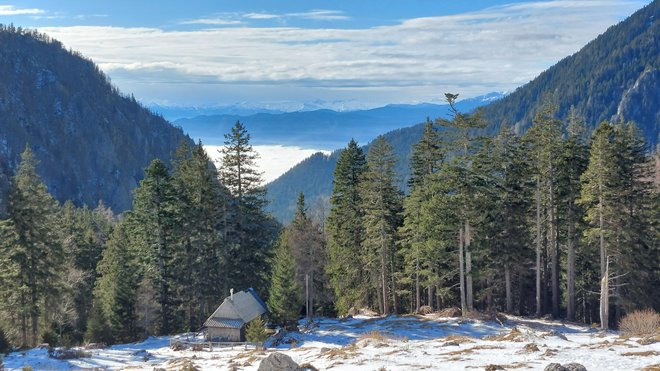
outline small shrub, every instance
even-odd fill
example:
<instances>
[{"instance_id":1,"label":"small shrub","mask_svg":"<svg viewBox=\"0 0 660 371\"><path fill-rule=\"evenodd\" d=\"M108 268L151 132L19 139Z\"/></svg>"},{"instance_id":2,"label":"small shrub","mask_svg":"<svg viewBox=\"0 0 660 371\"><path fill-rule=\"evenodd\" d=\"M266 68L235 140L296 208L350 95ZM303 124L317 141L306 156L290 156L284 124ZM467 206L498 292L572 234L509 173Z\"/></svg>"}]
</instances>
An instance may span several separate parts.
<instances>
[{"instance_id":1,"label":"small shrub","mask_svg":"<svg viewBox=\"0 0 660 371\"><path fill-rule=\"evenodd\" d=\"M246 339L250 342L258 343L262 343L269 338L266 332L266 328L265 323L261 317L258 317L248 323L246 330Z\"/></svg>"},{"instance_id":2,"label":"small shrub","mask_svg":"<svg viewBox=\"0 0 660 371\"><path fill-rule=\"evenodd\" d=\"M651 309L645 309L632 312L624 316L619 323L619 328L624 335L629 336L649 336L657 334L660 334L660 314Z\"/></svg>"},{"instance_id":3,"label":"small shrub","mask_svg":"<svg viewBox=\"0 0 660 371\"><path fill-rule=\"evenodd\" d=\"M433 313L433 308L429 306L425 305L420 307L418 313L422 315L427 315Z\"/></svg>"},{"instance_id":4,"label":"small shrub","mask_svg":"<svg viewBox=\"0 0 660 371\"><path fill-rule=\"evenodd\" d=\"M33 371L32 367L28 365L24 365L21 370L24 371Z\"/></svg>"},{"instance_id":5,"label":"small shrub","mask_svg":"<svg viewBox=\"0 0 660 371\"><path fill-rule=\"evenodd\" d=\"M57 334L51 330L47 331L42 334L42 343L46 343L51 347L55 347L59 345L59 338Z\"/></svg>"}]
</instances>

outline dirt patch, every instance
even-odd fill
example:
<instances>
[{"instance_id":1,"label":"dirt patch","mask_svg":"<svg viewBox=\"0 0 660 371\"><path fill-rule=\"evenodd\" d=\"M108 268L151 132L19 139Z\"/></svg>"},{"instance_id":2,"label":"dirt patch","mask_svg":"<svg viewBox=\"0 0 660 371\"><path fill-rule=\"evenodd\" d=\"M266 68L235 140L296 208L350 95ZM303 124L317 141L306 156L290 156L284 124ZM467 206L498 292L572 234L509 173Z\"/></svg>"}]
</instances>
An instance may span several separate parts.
<instances>
[{"instance_id":1,"label":"dirt patch","mask_svg":"<svg viewBox=\"0 0 660 371\"><path fill-rule=\"evenodd\" d=\"M528 345L527 343L519 353L528 353L539 352L540 350L536 344L534 343L529 343Z\"/></svg>"}]
</instances>

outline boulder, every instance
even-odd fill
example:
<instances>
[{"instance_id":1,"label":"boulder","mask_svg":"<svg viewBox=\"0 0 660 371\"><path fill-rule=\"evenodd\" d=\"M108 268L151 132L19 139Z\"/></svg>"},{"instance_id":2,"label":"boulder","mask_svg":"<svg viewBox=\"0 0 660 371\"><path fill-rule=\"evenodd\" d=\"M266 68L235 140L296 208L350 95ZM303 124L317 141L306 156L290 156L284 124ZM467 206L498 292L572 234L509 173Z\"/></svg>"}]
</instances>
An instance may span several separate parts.
<instances>
[{"instance_id":1,"label":"boulder","mask_svg":"<svg viewBox=\"0 0 660 371\"><path fill-rule=\"evenodd\" d=\"M567 371L567 369L560 364L558 363L551 363L544 368L544 371Z\"/></svg>"},{"instance_id":2,"label":"boulder","mask_svg":"<svg viewBox=\"0 0 660 371\"><path fill-rule=\"evenodd\" d=\"M262 360L259 366L258 371L303 371L304 369L297 364L290 356L280 353L275 353L269 354L269 356Z\"/></svg>"}]
</instances>

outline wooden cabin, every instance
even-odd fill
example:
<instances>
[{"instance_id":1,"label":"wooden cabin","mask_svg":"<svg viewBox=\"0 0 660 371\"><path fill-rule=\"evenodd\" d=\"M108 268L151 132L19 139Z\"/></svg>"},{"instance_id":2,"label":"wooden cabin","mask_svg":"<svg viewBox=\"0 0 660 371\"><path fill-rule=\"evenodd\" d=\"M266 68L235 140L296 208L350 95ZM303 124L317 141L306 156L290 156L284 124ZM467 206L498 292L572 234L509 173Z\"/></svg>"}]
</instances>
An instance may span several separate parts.
<instances>
[{"instance_id":1,"label":"wooden cabin","mask_svg":"<svg viewBox=\"0 0 660 371\"><path fill-rule=\"evenodd\" d=\"M233 294L233 288L231 293L204 323L205 332L207 341L228 342L245 342L245 330L247 323L267 312L267 306L252 288L245 291L241 291Z\"/></svg>"}]
</instances>

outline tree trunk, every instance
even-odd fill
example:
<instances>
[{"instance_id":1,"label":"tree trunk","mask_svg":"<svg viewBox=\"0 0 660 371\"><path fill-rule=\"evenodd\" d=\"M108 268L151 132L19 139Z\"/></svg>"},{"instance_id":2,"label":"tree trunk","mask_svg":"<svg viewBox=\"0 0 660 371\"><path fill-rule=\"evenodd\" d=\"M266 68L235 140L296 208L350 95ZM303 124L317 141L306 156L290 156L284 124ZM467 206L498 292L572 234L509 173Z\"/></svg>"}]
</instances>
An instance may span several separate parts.
<instances>
[{"instance_id":1,"label":"tree trunk","mask_svg":"<svg viewBox=\"0 0 660 371\"><path fill-rule=\"evenodd\" d=\"M433 290L432 286L428 286L427 289L427 298L428 302L427 305L432 308L433 308Z\"/></svg>"},{"instance_id":2,"label":"tree trunk","mask_svg":"<svg viewBox=\"0 0 660 371\"><path fill-rule=\"evenodd\" d=\"M507 262L504 267L505 269L505 279L506 301L506 309L507 313L512 313L513 309L513 304L511 275L511 270L510 266Z\"/></svg>"},{"instance_id":3,"label":"tree trunk","mask_svg":"<svg viewBox=\"0 0 660 371\"><path fill-rule=\"evenodd\" d=\"M609 276L609 260L607 260L605 268L604 273L601 280L600 305L600 310L601 330L607 330L609 326Z\"/></svg>"},{"instance_id":4,"label":"tree trunk","mask_svg":"<svg viewBox=\"0 0 660 371\"><path fill-rule=\"evenodd\" d=\"M415 299L416 297L415 306L415 312L419 312L421 299L420 283L419 274L419 253L417 250L416 254L415 273ZM418 251L418 244L416 244L416 248Z\"/></svg>"},{"instance_id":5,"label":"tree trunk","mask_svg":"<svg viewBox=\"0 0 660 371\"><path fill-rule=\"evenodd\" d=\"M567 319L571 321L575 321L575 250L574 241L573 208L572 201L568 209L568 220L567 243Z\"/></svg>"},{"instance_id":6,"label":"tree trunk","mask_svg":"<svg viewBox=\"0 0 660 371\"><path fill-rule=\"evenodd\" d=\"M471 271L472 269L472 258L471 253L469 249L471 242L471 230L470 225L468 220L466 218L465 225L465 241L466 269L466 297L467 307L470 312L474 309L473 304L473 284Z\"/></svg>"},{"instance_id":7,"label":"tree trunk","mask_svg":"<svg viewBox=\"0 0 660 371\"><path fill-rule=\"evenodd\" d=\"M550 202L548 210L549 224L549 237L548 241L550 246L551 274L552 309L553 318L559 318L559 260L558 254L559 255L557 243L557 229L555 217L554 192L553 180L549 180L549 190ZM552 172L551 174L551 179L552 179Z\"/></svg>"},{"instance_id":8,"label":"tree trunk","mask_svg":"<svg viewBox=\"0 0 660 371\"><path fill-rule=\"evenodd\" d=\"M537 176L536 185L536 315L540 317L542 313L541 300L541 228L541 223L540 186L540 181Z\"/></svg>"},{"instance_id":9,"label":"tree trunk","mask_svg":"<svg viewBox=\"0 0 660 371\"><path fill-rule=\"evenodd\" d=\"M467 313L467 307L465 293L465 283L464 260L464 252L463 245L464 239L462 226L459 230L459 265L460 287L460 298L462 315L465 316Z\"/></svg>"}]
</instances>

